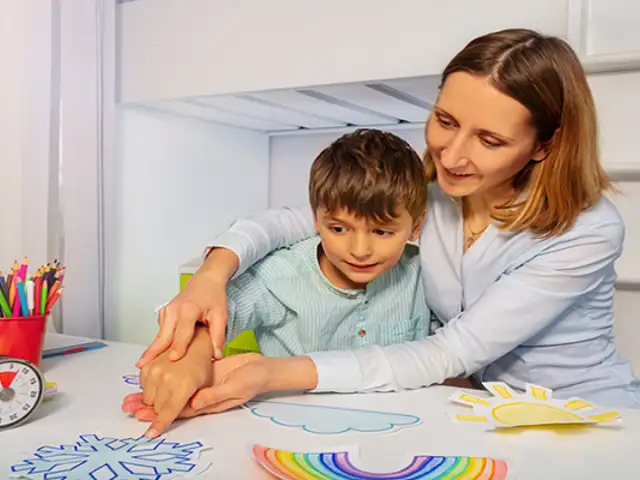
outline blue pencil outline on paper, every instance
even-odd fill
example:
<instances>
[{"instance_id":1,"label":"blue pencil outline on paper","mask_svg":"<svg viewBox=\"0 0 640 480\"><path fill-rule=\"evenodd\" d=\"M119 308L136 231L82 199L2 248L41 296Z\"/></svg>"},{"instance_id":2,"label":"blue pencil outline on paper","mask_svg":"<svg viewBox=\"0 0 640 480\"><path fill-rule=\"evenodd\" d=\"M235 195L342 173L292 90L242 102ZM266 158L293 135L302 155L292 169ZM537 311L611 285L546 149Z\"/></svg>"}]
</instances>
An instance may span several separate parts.
<instances>
[{"instance_id":1,"label":"blue pencil outline on paper","mask_svg":"<svg viewBox=\"0 0 640 480\"><path fill-rule=\"evenodd\" d=\"M10 467L10 476L35 480L76 480L88 478L101 478L126 479L134 478L156 480L192 472L198 467L200 452L205 450L203 443L198 441L184 443L168 441L162 438L148 440L143 436L135 438L131 437L126 438L110 437L94 434L82 434L76 443L44 445L40 447L29 457Z\"/></svg>"},{"instance_id":2,"label":"blue pencil outline on paper","mask_svg":"<svg viewBox=\"0 0 640 480\"><path fill-rule=\"evenodd\" d=\"M420 418L414 415L370 410L319 405L312 405L278 401L266 400L262 401L250 401L244 404L244 407L257 417L270 419L276 425L293 428L300 428L309 433L324 435L332 435L345 433L350 431L364 433L370 433L387 432L397 428L417 425L421 422ZM319 420L313 417L313 410L325 414L329 411L340 412L342 417L338 421L338 426L342 420L345 425L329 430L322 430L308 425L315 423L327 426L327 419ZM260 406L270 407L274 405L281 405L287 407L287 411L269 411L265 413L260 412ZM284 419L288 414L290 418ZM367 420L371 423L366 425Z\"/></svg>"},{"instance_id":3,"label":"blue pencil outline on paper","mask_svg":"<svg viewBox=\"0 0 640 480\"><path fill-rule=\"evenodd\" d=\"M130 385L140 386L140 381L139 374L126 374L128 375L123 375L122 378L124 382Z\"/></svg>"}]
</instances>

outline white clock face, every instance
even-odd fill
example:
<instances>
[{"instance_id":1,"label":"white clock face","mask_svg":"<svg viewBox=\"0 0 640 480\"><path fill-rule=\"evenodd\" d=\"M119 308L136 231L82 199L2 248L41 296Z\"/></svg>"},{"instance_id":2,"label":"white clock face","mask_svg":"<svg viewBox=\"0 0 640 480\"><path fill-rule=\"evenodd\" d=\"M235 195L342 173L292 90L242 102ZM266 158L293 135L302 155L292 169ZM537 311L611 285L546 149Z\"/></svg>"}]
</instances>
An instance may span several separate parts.
<instances>
[{"instance_id":1,"label":"white clock face","mask_svg":"<svg viewBox=\"0 0 640 480\"><path fill-rule=\"evenodd\" d=\"M16 426L27 418L39 405L43 396L44 382L41 374L35 367L26 362L11 358L0 358L0 429Z\"/></svg>"}]
</instances>

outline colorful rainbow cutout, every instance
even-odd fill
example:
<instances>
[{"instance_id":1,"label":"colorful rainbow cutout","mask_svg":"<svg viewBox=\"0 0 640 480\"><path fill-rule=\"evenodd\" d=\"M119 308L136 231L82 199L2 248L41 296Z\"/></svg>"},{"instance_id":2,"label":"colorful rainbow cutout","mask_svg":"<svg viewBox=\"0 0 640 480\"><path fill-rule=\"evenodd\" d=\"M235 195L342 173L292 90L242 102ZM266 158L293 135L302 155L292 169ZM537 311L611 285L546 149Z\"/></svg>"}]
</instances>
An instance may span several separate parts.
<instances>
[{"instance_id":1,"label":"colorful rainbow cutout","mask_svg":"<svg viewBox=\"0 0 640 480\"><path fill-rule=\"evenodd\" d=\"M261 466L273 475L283 480L340 480L375 479L379 480L390 479L398 480L405 479L488 480L501 480L506 478L508 469L505 461L482 457L438 456L415 456L409 465L396 472L382 473L367 472L355 467L348 452L296 453L267 447L255 444L253 448L254 458Z\"/></svg>"}]
</instances>

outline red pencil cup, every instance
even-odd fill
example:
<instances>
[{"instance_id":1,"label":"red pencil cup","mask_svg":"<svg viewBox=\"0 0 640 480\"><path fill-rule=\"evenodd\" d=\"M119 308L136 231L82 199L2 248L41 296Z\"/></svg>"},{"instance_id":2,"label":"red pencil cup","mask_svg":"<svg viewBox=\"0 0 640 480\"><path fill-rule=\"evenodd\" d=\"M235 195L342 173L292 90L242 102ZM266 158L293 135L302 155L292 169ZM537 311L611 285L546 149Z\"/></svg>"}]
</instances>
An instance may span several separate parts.
<instances>
[{"instance_id":1,"label":"red pencil cup","mask_svg":"<svg viewBox=\"0 0 640 480\"><path fill-rule=\"evenodd\" d=\"M9 356L29 361L39 367L43 350L46 322L46 315L35 316L4 318L0 318L0 356Z\"/></svg>"}]
</instances>

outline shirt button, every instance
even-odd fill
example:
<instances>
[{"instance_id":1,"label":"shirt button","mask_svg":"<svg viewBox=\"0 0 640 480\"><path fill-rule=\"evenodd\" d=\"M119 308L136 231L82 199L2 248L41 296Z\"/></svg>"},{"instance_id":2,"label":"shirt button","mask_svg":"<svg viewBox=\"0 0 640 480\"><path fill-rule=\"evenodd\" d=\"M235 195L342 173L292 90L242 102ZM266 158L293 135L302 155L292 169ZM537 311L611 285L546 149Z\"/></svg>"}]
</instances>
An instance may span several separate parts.
<instances>
[{"instance_id":1,"label":"shirt button","mask_svg":"<svg viewBox=\"0 0 640 480\"><path fill-rule=\"evenodd\" d=\"M364 337L366 335L366 331L364 329L360 329L358 332L358 334L360 337Z\"/></svg>"}]
</instances>

